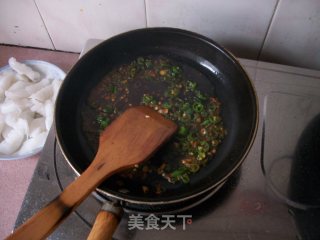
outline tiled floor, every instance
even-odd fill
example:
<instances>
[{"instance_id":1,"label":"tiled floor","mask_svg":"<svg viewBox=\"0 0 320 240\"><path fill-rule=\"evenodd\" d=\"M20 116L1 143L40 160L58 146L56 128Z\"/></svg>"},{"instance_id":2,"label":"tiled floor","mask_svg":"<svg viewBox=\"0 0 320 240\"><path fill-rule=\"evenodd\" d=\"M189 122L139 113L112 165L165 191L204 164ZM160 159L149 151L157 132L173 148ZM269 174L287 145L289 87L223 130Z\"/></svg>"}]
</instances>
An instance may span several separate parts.
<instances>
[{"instance_id":1,"label":"tiled floor","mask_svg":"<svg viewBox=\"0 0 320 240\"><path fill-rule=\"evenodd\" d=\"M33 157L21 160L1 161L0 159L0 239L2 239L11 232L28 186L30 182L32 175L39 157L39 155ZM61 52L38 49L8 46L0 45L0 67L6 65L9 58L14 57L20 61L29 59L42 60L55 64L66 72L68 72L78 59L79 54Z\"/></svg>"}]
</instances>

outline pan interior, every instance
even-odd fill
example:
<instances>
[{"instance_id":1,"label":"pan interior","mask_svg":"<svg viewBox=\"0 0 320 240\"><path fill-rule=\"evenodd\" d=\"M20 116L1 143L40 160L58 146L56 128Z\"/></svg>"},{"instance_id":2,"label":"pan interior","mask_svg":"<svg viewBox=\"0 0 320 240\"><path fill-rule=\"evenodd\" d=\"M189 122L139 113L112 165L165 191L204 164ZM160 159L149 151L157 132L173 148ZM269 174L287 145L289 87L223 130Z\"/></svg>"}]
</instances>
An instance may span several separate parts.
<instances>
[{"instance_id":1,"label":"pan interior","mask_svg":"<svg viewBox=\"0 0 320 240\"><path fill-rule=\"evenodd\" d=\"M170 184L165 180L161 183L166 190L162 195L144 196L135 191L139 184L127 184L128 193L118 192L113 186L114 179L110 179L99 187L100 191L125 199L148 202L168 201L182 199L204 191L217 185L236 169L250 146L256 130L257 112L255 95L248 77L235 60L219 46L211 41L196 34L175 29L145 29L122 34L106 41L96 47L83 57L74 67L67 76L63 84L57 100L56 113L57 138L67 159L77 172L82 173L93 159L94 152L90 149L81 129L81 111L91 89L110 71L123 63L127 63L140 56L162 55L177 61L200 73L204 77L197 80L200 86L209 94L217 97L222 102L222 118L228 133L219 148L216 156L204 167L197 173L192 176L189 184Z\"/></svg>"}]
</instances>

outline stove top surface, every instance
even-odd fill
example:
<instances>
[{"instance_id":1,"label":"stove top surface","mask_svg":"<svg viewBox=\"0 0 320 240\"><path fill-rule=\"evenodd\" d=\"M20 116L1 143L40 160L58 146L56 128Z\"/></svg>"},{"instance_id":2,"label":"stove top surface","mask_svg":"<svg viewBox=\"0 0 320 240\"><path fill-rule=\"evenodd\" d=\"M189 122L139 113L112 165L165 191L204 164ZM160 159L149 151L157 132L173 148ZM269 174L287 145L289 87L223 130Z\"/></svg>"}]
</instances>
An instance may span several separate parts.
<instances>
[{"instance_id":1,"label":"stove top surface","mask_svg":"<svg viewBox=\"0 0 320 240\"><path fill-rule=\"evenodd\" d=\"M293 181L292 178L305 179L309 176L316 176L315 171L320 170L320 161L314 161L313 167L304 167L309 158L298 160L295 156L303 134L305 130L320 112L320 72L246 60L240 60L242 64L247 71L255 86L259 101L259 114L260 120L258 132L255 141L249 154L239 170L216 192L211 193L186 206L180 206L182 211L175 215L169 212L159 215L159 224L160 230L153 229L147 230L146 216L141 216L144 221L143 230L132 227L132 219L139 214L130 210L125 213L114 236L115 239L210 239L214 238L226 240L237 239L255 239L259 240L270 239L320 239L320 231L317 227L320 223L320 187L313 186L317 181ZM56 142L54 131L52 128L46 143L16 222L16 227L57 196L76 176L66 162ZM52 233L48 239L86 239L92 224L104 200L95 193L89 197ZM304 198L297 194L293 195L293 189L298 189L300 194L305 189L312 191L311 197ZM172 225L175 229L163 226L168 215L174 218ZM303 171L295 171L303 166Z\"/></svg>"}]
</instances>

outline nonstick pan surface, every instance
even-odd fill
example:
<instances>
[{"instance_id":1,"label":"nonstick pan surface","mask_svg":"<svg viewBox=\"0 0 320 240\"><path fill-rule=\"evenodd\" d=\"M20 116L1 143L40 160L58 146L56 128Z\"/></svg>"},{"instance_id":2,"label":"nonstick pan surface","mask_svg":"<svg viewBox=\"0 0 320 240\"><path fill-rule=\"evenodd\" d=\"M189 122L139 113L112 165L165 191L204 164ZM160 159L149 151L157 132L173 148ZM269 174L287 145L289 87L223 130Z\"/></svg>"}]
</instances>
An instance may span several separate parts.
<instances>
[{"instance_id":1,"label":"nonstick pan surface","mask_svg":"<svg viewBox=\"0 0 320 240\"><path fill-rule=\"evenodd\" d=\"M151 205L159 205L178 203L202 194L216 187L226 180L240 165L245 158L253 142L257 129L258 118L257 101L254 89L250 80L236 59L220 46L211 40L195 33L171 28L151 28L137 30L121 34L105 41L94 48L81 58L67 75L61 88L56 102L55 117L57 140L66 159L76 173L81 174L89 165L95 154L90 148L81 128L81 111L91 89L107 75L111 70L120 65L131 61L140 56L155 55L163 55L174 59L183 65L187 65L207 76L199 84L203 89L207 89L207 93L218 98L222 104L222 118L228 133L219 148L215 157L209 161L207 165L191 177L190 184L169 184L164 178L162 183L166 190L161 195L145 196L135 190L138 186L134 184L125 187L131 191L123 193L112 187L112 178L100 186L97 191L112 198L136 204Z\"/></svg>"}]
</instances>

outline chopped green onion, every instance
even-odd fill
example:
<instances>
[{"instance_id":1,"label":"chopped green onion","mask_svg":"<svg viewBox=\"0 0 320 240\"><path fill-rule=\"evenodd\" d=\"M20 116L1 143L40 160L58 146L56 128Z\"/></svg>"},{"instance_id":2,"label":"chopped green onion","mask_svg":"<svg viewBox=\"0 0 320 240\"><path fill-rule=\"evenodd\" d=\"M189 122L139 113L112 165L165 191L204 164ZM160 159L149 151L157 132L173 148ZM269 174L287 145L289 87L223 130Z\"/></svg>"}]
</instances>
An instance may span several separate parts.
<instances>
[{"instance_id":1,"label":"chopped green onion","mask_svg":"<svg viewBox=\"0 0 320 240\"><path fill-rule=\"evenodd\" d=\"M204 110L204 106L199 102L195 102L197 103L194 103L192 107L195 112L199 112L198 113L203 111Z\"/></svg>"},{"instance_id":2,"label":"chopped green onion","mask_svg":"<svg viewBox=\"0 0 320 240\"><path fill-rule=\"evenodd\" d=\"M151 68L152 67L152 63L150 59L146 59L148 60L145 60L145 65L147 68Z\"/></svg>"},{"instance_id":3,"label":"chopped green onion","mask_svg":"<svg viewBox=\"0 0 320 240\"><path fill-rule=\"evenodd\" d=\"M206 100L207 98L208 97L203 94L198 90L196 90L195 93L197 98L201 100Z\"/></svg>"},{"instance_id":4,"label":"chopped green onion","mask_svg":"<svg viewBox=\"0 0 320 240\"><path fill-rule=\"evenodd\" d=\"M175 88L177 87L170 89L169 92L170 96L174 97L178 96L180 91L179 88Z\"/></svg>"},{"instance_id":5,"label":"chopped green onion","mask_svg":"<svg viewBox=\"0 0 320 240\"><path fill-rule=\"evenodd\" d=\"M171 69L171 76L175 77L176 76L181 72L181 70L179 66L173 66Z\"/></svg>"},{"instance_id":6,"label":"chopped green onion","mask_svg":"<svg viewBox=\"0 0 320 240\"><path fill-rule=\"evenodd\" d=\"M205 159L206 155L206 153L202 151L199 151L197 155L197 160L199 160L200 161Z\"/></svg>"},{"instance_id":7,"label":"chopped green onion","mask_svg":"<svg viewBox=\"0 0 320 240\"><path fill-rule=\"evenodd\" d=\"M145 60L144 59L143 57L139 57L137 58L137 62L139 65L143 65Z\"/></svg>"},{"instance_id":8,"label":"chopped green onion","mask_svg":"<svg viewBox=\"0 0 320 240\"><path fill-rule=\"evenodd\" d=\"M97 119L97 121L101 129L102 129L106 128L109 124L110 123L110 119L109 118L105 118L101 116L98 116Z\"/></svg>"},{"instance_id":9,"label":"chopped green onion","mask_svg":"<svg viewBox=\"0 0 320 240\"><path fill-rule=\"evenodd\" d=\"M130 77L133 78L135 76L136 72L136 68L131 68L130 71Z\"/></svg>"},{"instance_id":10,"label":"chopped green onion","mask_svg":"<svg viewBox=\"0 0 320 240\"><path fill-rule=\"evenodd\" d=\"M106 106L102 111L105 113L109 114L113 112L113 110L110 106Z\"/></svg>"},{"instance_id":11,"label":"chopped green onion","mask_svg":"<svg viewBox=\"0 0 320 240\"><path fill-rule=\"evenodd\" d=\"M197 172L200 168L201 167L197 164L190 164L188 167L191 172L193 173Z\"/></svg>"},{"instance_id":12,"label":"chopped green onion","mask_svg":"<svg viewBox=\"0 0 320 240\"><path fill-rule=\"evenodd\" d=\"M165 101L162 105L163 108L170 109L172 106L170 103L166 102Z\"/></svg>"},{"instance_id":13,"label":"chopped green onion","mask_svg":"<svg viewBox=\"0 0 320 240\"><path fill-rule=\"evenodd\" d=\"M201 140L200 145L203 149L204 153L205 152L209 151L210 147L210 146L206 141L202 141Z\"/></svg>"},{"instance_id":14,"label":"chopped green onion","mask_svg":"<svg viewBox=\"0 0 320 240\"><path fill-rule=\"evenodd\" d=\"M180 176L179 179L180 180L184 183L189 183L190 182L190 178L189 178L188 174L184 174Z\"/></svg>"},{"instance_id":15,"label":"chopped green onion","mask_svg":"<svg viewBox=\"0 0 320 240\"><path fill-rule=\"evenodd\" d=\"M188 130L187 129L185 126L180 126L178 133L179 135L184 136L188 134Z\"/></svg>"},{"instance_id":16,"label":"chopped green onion","mask_svg":"<svg viewBox=\"0 0 320 240\"><path fill-rule=\"evenodd\" d=\"M211 120L210 118L205 120L200 124L203 126L207 127L211 125L212 124L213 124L212 118Z\"/></svg>"},{"instance_id":17,"label":"chopped green onion","mask_svg":"<svg viewBox=\"0 0 320 240\"><path fill-rule=\"evenodd\" d=\"M147 105L153 102L154 100L154 99L151 95L147 94L144 94L143 96L142 103L146 104Z\"/></svg>"},{"instance_id":18,"label":"chopped green onion","mask_svg":"<svg viewBox=\"0 0 320 240\"><path fill-rule=\"evenodd\" d=\"M116 86L112 86L111 88L111 92L114 94L117 93L117 87Z\"/></svg>"},{"instance_id":19,"label":"chopped green onion","mask_svg":"<svg viewBox=\"0 0 320 240\"><path fill-rule=\"evenodd\" d=\"M187 81L186 88L187 90L194 91L196 89L197 85L196 83L191 81Z\"/></svg>"},{"instance_id":20,"label":"chopped green onion","mask_svg":"<svg viewBox=\"0 0 320 240\"><path fill-rule=\"evenodd\" d=\"M187 172L187 168L185 167L180 167L180 168L176 170L171 173L171 176L175 178L179 177Z\"/></svg>"},{"instance_id":21,"label":"chopped green onion","mask_svg":"<svg viewBox=\"0 0 320 240\"><path fill-rule=\"evenodd\" d=\"M212 118L213 124L216 124L220 122L221 121L221 117L217 116L213 116Z\"/></svg>"}]
</instances>

